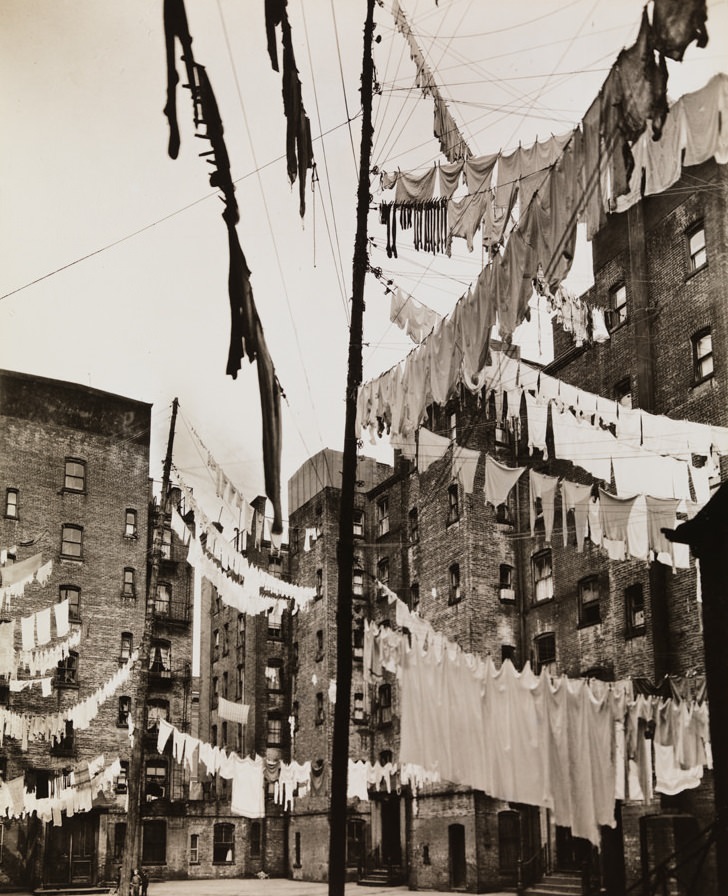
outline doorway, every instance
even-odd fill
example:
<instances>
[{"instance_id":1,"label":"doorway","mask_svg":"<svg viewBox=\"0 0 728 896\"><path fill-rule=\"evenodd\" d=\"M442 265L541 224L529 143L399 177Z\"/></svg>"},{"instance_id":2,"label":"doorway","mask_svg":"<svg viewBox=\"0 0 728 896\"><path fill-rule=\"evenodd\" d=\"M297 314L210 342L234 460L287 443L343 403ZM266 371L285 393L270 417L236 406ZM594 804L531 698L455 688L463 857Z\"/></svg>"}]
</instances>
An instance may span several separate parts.
<instances>
[{"instance_id":1,"label":"doorway","mask_svg":"<svg viewBox=\"0 0 728 896\"><path fill-rule=\"evenodd\" d=\"M400 799L392 794L381 800L381 856L383 865L400 866L402 861L401 842L400 811Z\"/></svg>"},{"instance_id":2,"label":"doorway","mask_svg":"<svg viewBox=\"0 0 728 896\"><path fill-rule=\"evenodd\" d=\"M49 826L47 855L45 864L48 884L60 884L71 885L90 884L94 883L97 825L97 817L82 815L65 818L62 827Z\"/></svg>"},{"instance_id":3,"label":"doorway","mask_svg":"<svg viewBox=\"0 0 728 896\"><path fill-rule=\"evenodd\" d=\"M566 827L556 826L555 832L556 858L556 865L559 870L566 871L576 871L580 870L591 861L592 847L588 840L573 836L570 829Z\"/></svg>"},{"instance_id":4,"label":"doorway","mask_svg":"<svg viewBox=\"0 0 728 896\"><path fill-rule=\"evenodd\" d=\"M460 889L466 887L466 866L465 843L465 827L461 824L451 824L448 829L449 860L450 872L450 886L454 889Z\"/></svg>"}]
</instances>

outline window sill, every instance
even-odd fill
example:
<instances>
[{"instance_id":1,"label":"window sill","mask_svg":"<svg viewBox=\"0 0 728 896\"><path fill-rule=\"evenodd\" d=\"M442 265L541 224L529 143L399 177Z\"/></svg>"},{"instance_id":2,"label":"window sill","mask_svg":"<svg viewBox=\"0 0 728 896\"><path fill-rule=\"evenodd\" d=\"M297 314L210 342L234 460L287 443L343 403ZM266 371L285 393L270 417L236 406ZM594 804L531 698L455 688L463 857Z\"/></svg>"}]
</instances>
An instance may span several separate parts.
<instances>
[{"instance_id":1,"label":"window sill","mask_svg":"<svg viewBox=\"0 0 728 896\"><path fill-rule=\"evenodd\" d=\"M77 557L65 555L61 554L59 559L65 563L69 563L75 565L83 565L84 562L83 557Z\"/></svg>"},{"instance_id":2,"label":"window sill","mask_svg":"<svg viewBox=\"0 0 728 896\"><path fill-rule=\"evenodd\" d=\"M715 379L715 374L711 372L711 374L698 380L694 380L691 385L690 389L698 389L703 386L709 383Z\"/></svg>"},{"instance_id":3,"label":"window sill","mask_svg":"<svg viewBox=\"0 0 728 896\"><path fill-rule=\"evenodd\" d=\"M123 536L125 540L132 541L137 541L138 539L138 534L132 534L124 533L124 535Z\"/></svg>"},{"instance_id":4,"label":"window sill","mask_svg":"<svg viewBox=\"0 0 728 896\"><path fill-rule=\"evenodd\" d=\"M457 527L459 523L461 518L459 517L452 519L448 519L446 523L446 529L448 529L452 527Z\"/></svg>"},{"instance_id":5,"label":"window sill","mask_svg":"<svg viewBox=\"0 0 728 896\"><path fill-rule=\"evenodd\" d=\"M54 681L54 687L59 690L66 689L75 690L79 690L79 684L76 682L66 682Z\"/></svg>"},{"instance_id":6,"label":"window sill","mask_svg":"<svg viewBox=\"0 0 728 896\"><path fill-rule=\"evenodd\" d=\"M602 624L602 619L592 621L579 621L577 624L577 629L579 630L593 627Z\"/></svg>"},{"instance_id":7,"label":"window sill","mask_svg":"<svg viewBox=\"0 0 728 896\"><path fill-rule=\"evenodd\" d=\"M454 606L459 604L463 601L463 597L459 597L457 598L448 598L448 606Z\"/></svg>"},{"instance_id":8,"label":"window sill","mask_svg":"<svg viewBox=\"0 0 728 896\"><path fill-rule=\"evenodd\" d=\"M4 519L17 522L19 521L19 516L15 515L4 514Z\"/></svg>"},{"instance_id":9,"label":"window sill","mask_svg":"<svg viewBox=\"0 0 728 896\"><path fill-rule=\"evenodd\" d=\"M687 282L701 272L708 268L708 263L707 261L700 266L695 268L688 271L685 276L684 281Z\"/></svg>"},{"instance_id":10,"label":"window sill","mask_svg":"<svg viewBox=\"0 0 728 896\"><path fill-rule=\"evenodd\" d=\"M554 597L544 599L540 600L533 600L531 606L533 607L537 607L550 604L554 602Z\"/></svg>"},{"instance_id":11,"label":"window sill","mask_svg":"<svg viewBox=\"0 0 728 896\"><path fill-rule=\"evenodd\" d=\"M68 494L83 495L83 496L87 495L87 491L84 489L75 489L69 488L64 486L61 490L61 494Z\"/></svg>"},{"instance_id":12,"label":"window sill","mask_svg":"<svg viewBox=\"0 0 728 896\"><path fill-rule=\"evenodd\" d=\"M645 627L628 630L625 634L625 640L631 640L635 638L642 637L646 636L646 631Z\"/></svg>"}]
</instances>

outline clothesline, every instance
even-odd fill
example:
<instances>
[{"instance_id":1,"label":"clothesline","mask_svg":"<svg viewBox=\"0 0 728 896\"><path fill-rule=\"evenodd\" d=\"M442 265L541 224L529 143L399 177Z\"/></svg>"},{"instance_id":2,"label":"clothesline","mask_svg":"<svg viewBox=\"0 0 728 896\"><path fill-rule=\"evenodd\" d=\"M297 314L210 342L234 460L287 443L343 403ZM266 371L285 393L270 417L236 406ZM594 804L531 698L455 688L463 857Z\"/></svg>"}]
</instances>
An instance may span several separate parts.
<instances>
[{"instance_id":1,"label":"clothesline","mask_svg":"<svg viewBox=\"0 0 728 896\"><path fill-rule=\"evenodd\" d=\"M45 564L41 566L42 554L38 553L22 561L0 567L0 576L2 576L2 587L0 587L0 610L10 608L12 598L22 597L26 586L36 580L40 586L45 586L52 572L53 564L52 560L48 560Z\"/></svg>"}]
</instances>

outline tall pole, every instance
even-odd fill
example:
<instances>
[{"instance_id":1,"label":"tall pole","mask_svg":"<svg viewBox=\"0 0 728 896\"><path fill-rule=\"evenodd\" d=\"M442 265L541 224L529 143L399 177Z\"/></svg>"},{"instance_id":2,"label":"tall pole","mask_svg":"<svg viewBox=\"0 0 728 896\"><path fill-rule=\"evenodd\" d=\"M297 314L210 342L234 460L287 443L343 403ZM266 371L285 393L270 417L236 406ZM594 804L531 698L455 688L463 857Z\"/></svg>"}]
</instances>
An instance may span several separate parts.
<instances>
[{"instance_id":1,"label":"tall pole","mask_svg":"<svg viewBox=\"0 0 728 896\"><path fill-rule=\"evenodd\" d=\"M728 635L728 602L726 598L726 557L728 553L728 482L723 482L707 503L692 520L682 523L674 530L662 529L669 540L690 545L692 553L700 560L701 589L706 686L709 714L709 728L713 759L713 773L716 826L715 830L717 886L716 893L728 893L728 693L725 688L728 677L728 651L725 646Z\"/></svg>"},{"instance_id":2,"label":"tall pole","mask_svg":"<svg viewBox=\"0 0 728 896\"><path fill-rule=\"evenodd\" d=\"M132 870L139 865L140 850L142 781L143 777L143 745L144 717L148 694L150 649L153 630L155 601L161 557L165 519L167 511L173 447L178 404L176 396L173 401L167 449L164 461L160 507L153 533L150 572L146 597L143 635L138 654L139 669L137 690L134 708L134 738L131 752L127 785L128 808L127 813L127 824L122 862L119 894L128 894Z\"/></svg>"},{"instance_id":3,"label":"tall pole","mask_svg":"<svg viewBox=\"0 0 728 896\"><path fill-rule=\"evenodd\" d=\"M353 519L357 456L356 409L358 389L362 380L362 345L365 277L367 268L367 224L370 199L369 182L373 130L372 123L372 100L374 71L372 53L375 0L367 0L361 83L362 121L357 210L357 224L353 260L351 316L345 408L345 427L338 545L337 644L337 696L334 712L329 852L329 896L344 896L346 865L346 830L350 697L352 674L352 580L354 547L353 538Z\"/></svg>"}]
</instances>

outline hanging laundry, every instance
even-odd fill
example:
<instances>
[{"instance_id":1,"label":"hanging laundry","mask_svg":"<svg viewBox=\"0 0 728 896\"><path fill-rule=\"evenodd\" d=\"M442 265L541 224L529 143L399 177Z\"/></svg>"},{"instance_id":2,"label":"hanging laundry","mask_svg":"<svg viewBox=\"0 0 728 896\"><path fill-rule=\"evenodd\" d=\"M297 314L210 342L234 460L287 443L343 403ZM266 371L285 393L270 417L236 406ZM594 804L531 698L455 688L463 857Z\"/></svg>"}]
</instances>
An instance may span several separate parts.
<instances>
[{"instance_id":1,"label":"hanging laundry","mask_svg":"<svg viewBox=\"0 0 728 896\"><path fill-rule=\"evenodd\" d=\"M548 412L548 402L542 402L528 391L525 391L528 429L528 446L530 454L536 449L542 451L544 460L548 460L548 454L546 440Z\"/></svg>"},{"instance_id":2,"label":"hanging laundry","mask_svg":"<svg viewBox=\"0 0 728 896\"><path fill-rule=\"evenodd\" d=\"M562 504L562 518L563 544L567 547L568 539L567 511L573 511L578 552L583 553L584 541L588 531L588 519L589 503L591 495L591 486L571 482L563 480L561 484Z\"/></svg>"},{"instance_id":3,"label":"hanging laundry","mask_svg":"<svg viewBox=\"0 0 728 896\"><path fill-rule=\"evenodd\" d=\"M450 200L459 186L464 165L463 161L457 161L450 164L438 164L439 181L439 197Z\"/></svg>"},{"instance_id":4,"label":"hanging laundry","mask_svg":"<svg viewBox=\"0 0 728 896\"><path fill-rule=\"evenodd\" d=\"M437 324L427 340L427 349L430 355L430 390L433 402L441 407L445 405L453 392L453 384L457 382L460 372L462 357L462 350L459 343L457 329L451 318L443 318Z\"/></svg>"},{"instance_id":5,"label":"hanging laundry","mask_svg":"<svg viewBox=\"0 0 728 896\"><path fill-rule=\"evenodd\" d=\"M21 642L23 651L31 651L35 646L35 627L36 613L29 616L21 617L20 621L21 627Z\"/></svg>"},{"instance_id":6,"label":"hanging laundry","mask_svg":"<svg viewBox=\"0 0 728 896\"><path fill-rule=\"evenodd\" d=\"M646 9L644 10L639 33L636 42L630 47L620 52L602 88L601 101L601 134L607 145L618 132L620 136L611 158L613 176L613 194L615 198L625 192L634 166L631 147L645 129L648 118L652 123L653 138L659 139L668 110L666 93L667 89L667 67L662 53L655 59L654 45Z\"/></svg>"},{"instance_id":7,"label":"hanging laundry","mask_svg":"<svg viewBox=\"0 0 728 896\"><path fill-rule=\"evenodd\" d=\"M419 473L424 473L429 468L431 464L443 457L451 445L450 439L432 432L421 426L418 433L417 468Z\"/></svg>"},{"instance_id":8,"label":"hanging laundry","mask_svg":"<svg viewBox=\"0 0 728 896\"><path fill-rule=\"evenodd\" d=\"M176 88L179 78L176 70L175 49L175 41L179 40L182 47L182 57L186 66L188 85L193 90L196 83L194 72L194 58L192 54L192 39L190 34L183 0L165 0L163 10L166 53L167 79L167 101L163 111L168 120L169 130L168 154L173 160L178 157L180 145L180 136L176 110ZM197 101L193 100L195 118L194 123L196 128L199 123Z\"/></svg>"},{"instance_id":9,"label":"hanging laundry","mask_svg":"<svg viewBox=\"0 0 728 896\"><path fill-rule=\"evenodd\" d=\"M541 503L541 512L543 516L545 536L546 543L550 543L553 530L555 507L555 496L559 478L538 473L529 468L529 489L530 499L529 504L531 535L535 536L535 526L538 515L538 499Z\"/></svg>"},{"instance_id":10,"label":"hanging laundry","mask_svg":"<svg viewBox=\"0 0 728 896\"><path fill-rule=\"evenodd\" d=\"M700 49L708 45L708 34L706 25L707 15L707 7L706 0L655 0L652 19L652 34L655 48L665 56L677 61L681 61L687 47L694 39Z\"/></svg>"},{"instance_id":11,"label":"hanging laundry","mask_svg":"<svg viewBox=\"0 0 728 896\"><path fill-rule=\"evenodd\" d=\"M248 716L250 707L248 705L235 703L221 697L218 700L218 715L220 719L225 719L243 725L247 725Z\"/></svg>"},{"instance_id":12,"label":"hanging laundry","mask_svg":"<svg viewBox=\"0 0 728 896\"><path fill-rule=\"evenodd\" d=\"M491 504L496 508L506 502L511 491L526 468L525 466L519 467L510 467L500 463L491 456L486 453L485 470L485 496L486 502Z\"/></svg>"},{"instance_id":13,"label":"hanging laundry","mask_svg":"<svg viewBox=\"0 0 728 896\"><path fill-rule=\"evenodd\" d=\"M36 623L37 639L38 645L42 646L51 640L51 608L49 607L36 613Z\"/></svg>"},{"instance_id":14,"label":"hanging laundry","mask_svg":"<svg viewBox=\"0 0 728 896\"><path fill-rule=\"evenodd\" d=\"M461 483L466 494L472 494L474 485L474 480L477 466L480 455L480 451L465 448L456 444L453 448L452 461L452 472L453 478L458 479Z\"/></svg>"},{"instance_id":15,"label":"hanging laundry","mask_svg":"<svg viewBox=\"0 0 728 896\"><path fill-rule=\"evenodd\" d=\"M607 197L603 194L602 185L605 178L606 165L602 150L601 133L601 95L598 95L587 111L581 123L583 136L584 160L584 200L581 213L581 219L586 225L587 240L591 241L605 222L605 201Z\"/></svg>"},{"instance_id":16,"label":"hanging laundry","mask_svg":"<svg viewBox=\"0 0 728 896\"><path fill-rule=\"evenodd\" d=\"M419 175L401 172L397 176L395 191L395 203L399 205L407 203L424 203L434 198L435 180L437 173L437 167L433 166L425 174Z\"/></svg>"},{"instance_id":17,"label":"hanging laundry","mask_svg":"<svg viewBox=\"0 0 728 896\"><path fill-rule=\"evenodd\" d=\"M474 237L476 232L480 227L490 199L490 190L484 190L473 194L469 194L458 200L449 199L447 207L448 230L446 246L446 255L451 256L452 239L456 237L465 239L468 251L472 253L474 246Z\"/></svg>"},{"instance_id":18,"label":"hanging laundry","mask_svg":"<svg viewBox=\"0 0 728 896\"><path fill-rule=\"evenodd\" d=\"M367 769L365 763L361 761L354 761L350 758L348 762L347 787L347 799L356 797L364 801L368 801L367 776Z\"/></svg>"},{"instance_id":19,"label":"hanging laundry","mask_svg":"<svg viewBox=\"0 0 728 896\"><path fill-rule=\"evenodd\" d=\"M719 164L728 164L728 79L728 75L721 73L715 75L701 90L682 96L682 103L685 120L685 145L684 166L697 165L713 156Z\"/></svg>"},{"instance_id":20,"label":"hanging laundry","mask_svg":"<svg viewBox=\"0 0 728 896\"><path fill-rule=\"evenodd\" d=\"M231 800L231 813L253 819L263 818L265 814L263 769L262 758L258 757L254 760L247 757L243 759L233 756L233 766Z\"/></svg>"},{"instance_id":21,"label":"hanging laundry","mask_svg":"<svg viewBox=\"0 0 728 896\"><path fill-rule=\"evenodd\" d=\"M464 164L464 174L468 192L472 195L485 193L490 191L491 183L494 170L499 157L499 153L495 153L467 159Z\"/></svg>"},{"instance_id":22,"label":"hanging laundry","mask_svg":"<svg viewBox=\"0 0 728 896\"><path fill-rule=\"evenodd\" d=\"M15 629L15 620L8 622L0 623L0 674L6 677L10 677L15 671L14 637Z\"/></svg>"}]
</instances>

